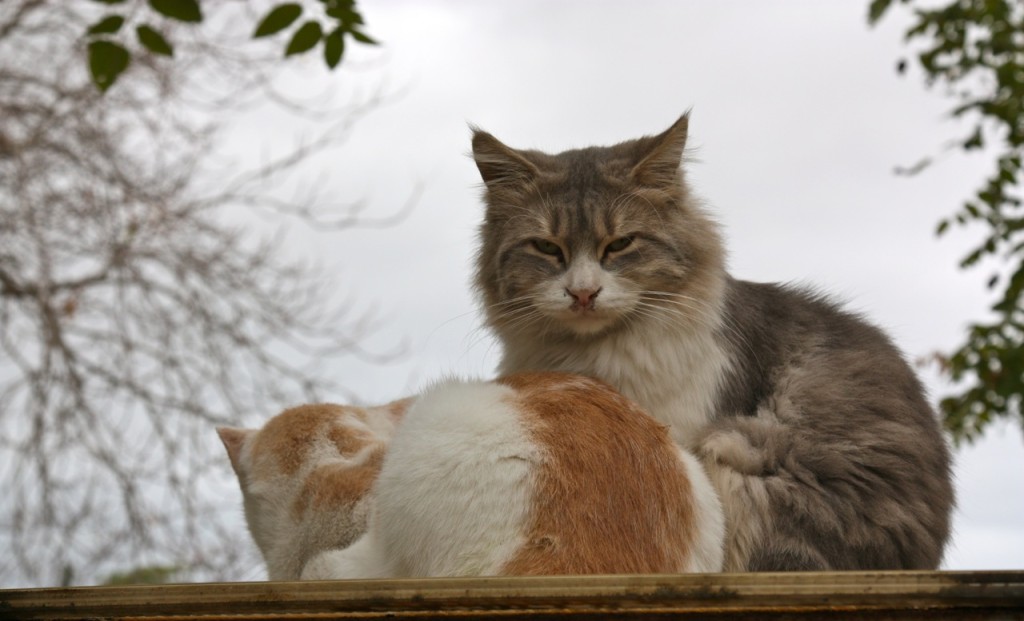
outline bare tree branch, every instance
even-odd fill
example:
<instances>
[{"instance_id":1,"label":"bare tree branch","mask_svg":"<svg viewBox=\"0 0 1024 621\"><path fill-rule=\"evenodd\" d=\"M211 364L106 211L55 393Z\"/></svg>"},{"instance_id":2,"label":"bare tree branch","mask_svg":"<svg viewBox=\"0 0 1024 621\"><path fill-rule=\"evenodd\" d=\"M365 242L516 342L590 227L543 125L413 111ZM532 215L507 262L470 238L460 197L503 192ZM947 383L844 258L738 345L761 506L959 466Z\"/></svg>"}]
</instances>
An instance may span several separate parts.
<instances>
[{"instance_id":1,"label":"bare tree branch","mask_svg":"<svg viewBox=\"0 0 1024 621\"><path fill-rule=\"evenodd\" d=\"M370 218L359 201L333 206L324 218L324 198L315 190L284 198L277 189L314 156L344 141L354 123L381 104L379 93L335 111L310 140L257 166L223 166L215 148L231 113L279 95L272 81L280 60L237 44L251 34L231 31L237 11L253 11L246 2L207 3L205 24L215 31L183 30L171 64L140 55L122 79L102 97L91 86L80 51L82 26L95 18L95 4L37 0L6 0L0 4L0 475L6 500L0 504L0 536L7 553L0 562L2 586L90 583L116 571L149 565L182 567L181 579L249 578L253 559L244 557L244 536L225 515L238 509L225 505L218 485L226 463L215 450L211 425L263 417L286 404L349 393L330 373L331 361L347 356L377 363L401 352L369 352L361 343L374 326L373 317L338 296L330 272L284 256L280 239L257 235L251 216L306 223L311 231L386 226L405 216L416 197L395 214ZM289 100L289 113L305 109Z\"/></svg>"}]
</instances>

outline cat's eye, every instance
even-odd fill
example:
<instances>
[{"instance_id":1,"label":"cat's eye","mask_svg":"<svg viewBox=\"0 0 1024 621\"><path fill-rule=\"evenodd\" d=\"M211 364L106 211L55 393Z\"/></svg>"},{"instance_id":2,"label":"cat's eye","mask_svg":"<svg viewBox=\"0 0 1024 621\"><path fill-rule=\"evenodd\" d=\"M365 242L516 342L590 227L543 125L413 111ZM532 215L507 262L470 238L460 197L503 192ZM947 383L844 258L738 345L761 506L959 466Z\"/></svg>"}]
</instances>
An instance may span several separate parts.
<instances>
[{"instance_id":1,"label":"cat's eye","mask_svg":"<svg viewBox=\"0 0 1024 621\"><path fill-rule=\"evenodd\" d=\"M561 258L562 256L562 248L557 244L548 240L540 239L534 239L532 242L533 246L540 252L547 255L555 256Z\"/></svg>"},{"instance_id":2,"label":"cat's eye","mask_svg":"<svg viewBox=\"0 0 1024 621\"><path fill-rule=\"evenodd\" d=\"M618 252L624 250L632 244L634 240L632 237L621 237L608 243L605 248L605 253L612 252Z\"/></svg>"}]
</instances>

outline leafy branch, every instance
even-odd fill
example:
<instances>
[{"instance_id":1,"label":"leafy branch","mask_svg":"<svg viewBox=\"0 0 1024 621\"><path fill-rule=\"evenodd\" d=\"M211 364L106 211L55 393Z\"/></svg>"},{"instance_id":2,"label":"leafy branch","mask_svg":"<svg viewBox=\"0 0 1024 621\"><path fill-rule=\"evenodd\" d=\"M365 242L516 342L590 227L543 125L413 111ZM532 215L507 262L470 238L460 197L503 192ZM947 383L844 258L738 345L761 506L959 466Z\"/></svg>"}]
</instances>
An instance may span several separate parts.
<instances>
[{"instance_id":1,"label":"leafy branch","mask_svg":"<svg viewBox=\"0 0 1024 621\"><path fill-rule=\"evenodd\" d=\"M131 37L122 33L134 13L143 13L146 17L133 28L138 52L164 57L174 57L174 47L163 28L171 22L194 26L203 22L204 14L199 0L148 0L132 3L127 0L91 0L111 7L111 11L89 26L86 31L89 70L94 84L101 92L106 92L131 64L132 56L128 41ZM346 36L361 44L376 45L377 41L364 32L365 21L355 6L355 0L319 0L320 15L308 15L301 25L294 29L285 48L284 56L288 57L309 52L322 43L324 63L332 70L339 65L346 49ZM301 4L291 2L274 5L260 21L253 34L254 39L272 36L287 30L307 12Z\"/></svg>"},{"instance_id":2,"label":"leafy branch","mask_svg":"<svg viewBox=\"0 0 1024 621\"><path fill-rule=\"evenodd\" d=\"M997 294L992 320L969 325L966 340L955 352L935 356L944 371L964 388L961 393L944 398L940 404L947 425L957 441L972 440L995 418L1015 418L1024 424L1024 212L1019 188L1024 177L1024 6L1016 0L956 0L934 8L912 8L916 20L905 34L905 40L924 44L916 59L928 85L945 84L959 103L950 111L951 117L971 120L970 132L953 144L966 152L987 148L997 153L994 170L972 197L955 212L938 223L936 233L943 236L952 226L984 225L987 234L959 261L962 269L978 268L987 259L1001 260L1001 266L992 273L986 285ZM868 21L874 25L885 15L895 0L871 0ZM928 158L901 173L913 175L927 168L932 160ZM908 64L901 59L896 68L902 74Z\"/></svg>"},{"instance_id":3,"label":"leafy branch","mask_svg":"<svg viewBox=\"0 0 1024 621\"><path fill-rule=\"evenodd\" d=\"M376 45L376 41L360 30L364 24L362 16L355 10L354 1L328 0L323 2L325 15L335 21L335 26L328 31L316 18L308 19L293 32L285 51L285 56L299 54L312 50L318 43L323 42L324 61L331 70L339 64L344 52L346 35L360 43ZM261 20L254 33L254 38L268 37L284 31L294 24L303 15L303 7L297 3L284 3L275 7Z\"/></svg>"}]
</instances>

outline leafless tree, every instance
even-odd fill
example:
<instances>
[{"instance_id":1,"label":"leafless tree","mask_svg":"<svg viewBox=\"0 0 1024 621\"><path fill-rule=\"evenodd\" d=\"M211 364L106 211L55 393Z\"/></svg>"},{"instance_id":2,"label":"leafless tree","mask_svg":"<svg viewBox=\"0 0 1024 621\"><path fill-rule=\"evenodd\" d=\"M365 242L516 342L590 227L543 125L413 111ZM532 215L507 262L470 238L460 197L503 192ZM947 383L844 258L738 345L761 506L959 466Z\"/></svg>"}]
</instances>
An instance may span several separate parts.
<instances>
[{"instance_id":1,"label":"leafless tree","mask_svg":"<svg viewBox=\"0 0 1024 621\"><path fill-rule=\"evenodd\" d=\"M93 583L116 569L158 565L182 567L179 577L228 579L246 575L239 553L243 533L226 525L224 496L209 476L226 465L222 455L210 451L213 425L269 416L279 406L342 391L329 377L330 361L340 356L373 357L359 346L371 319L353 315L324 270L284 257L278 242L255 231L271 231L281 217L340 230L363 223L355 207L335 207L333 222L318 215L318 194L283 196L287 176L313 155L343 139L350 125L377 103L371 96L317 127L316 139L245 170L211 156L226 118L240 106L270 99L286 103L273 89L273 73L283 63L233 45L248 33L232 33L231 11L251 10L242 4L206 3L206 28L219 28L216 35L180 31L173 63L140 55L117 85L101 97L88 80L80 36L95 17L98 3L28 0L0 2L0 486L0 586ZM245 224L253 209L266 215L257 229Z\"/></svg>"}]
</instances>

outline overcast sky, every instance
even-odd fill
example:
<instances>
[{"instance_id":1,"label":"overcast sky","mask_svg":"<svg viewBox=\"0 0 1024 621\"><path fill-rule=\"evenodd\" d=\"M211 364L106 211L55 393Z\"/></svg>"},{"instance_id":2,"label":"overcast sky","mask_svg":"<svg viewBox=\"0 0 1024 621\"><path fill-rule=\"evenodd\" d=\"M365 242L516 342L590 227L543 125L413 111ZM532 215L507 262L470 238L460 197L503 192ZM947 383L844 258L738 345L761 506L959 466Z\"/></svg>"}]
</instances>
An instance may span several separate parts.
<instances>
[{"instance_id":1,"label":"overcast sky","mask_svg":"<svg viewBox=\"0 0 1024 621\"><path fill-rule=\"evenodd\" d=\"M360 123L343 149L321 163L332 194L343 200L366 198L372 216L394 212L422 184L415 211L397 227L327 236L296 232L296 250L336 265L339 282L363 304L378 308L381 328L369 344L384 349L406 338L410 352L403 362L384 366L340 365L336 372L367 402L397 398L442 375L491 376L500 352L480 326L468 282L481 210L477 172L469 157L469 122L483 127L511 146L556 151L593 144L608 144L662 131L691 107L689 178L725 231L732 274L743 279L807 283L829 292L889 331L911 360L957 345L967 321L983 316L989 303L983 289L988 272L962 273L955 265L978 232L956 232L940 240L933 235L938 218L953 212L989 172L990 160L951 152L918 178L896 177L892 169L938 152L962 131L944 116L951 103L938 91L926 91L919 73L900 78L894 72L906 19L895 13L874 30L865 25L867 0L716 1L616 2L598 0L461 2L369 0L361 3L369 32L383 43L380 49L354 52L345 68L328 76L317 58L294 68L300 80L330 80L365 93L379 85L396 96ZM944 566L949 569L1024 568L1024 443L1019 428L997 424L978 445L957 451L958 506L954 539ZM238 127L251 139L286 140L292 137L280 129L272 136L256 120ZM921 370L934 399L948 390L931 370Z\"/></svg>"}]
</instances>

